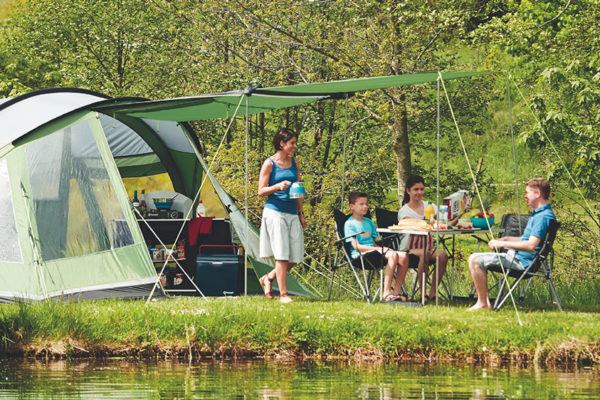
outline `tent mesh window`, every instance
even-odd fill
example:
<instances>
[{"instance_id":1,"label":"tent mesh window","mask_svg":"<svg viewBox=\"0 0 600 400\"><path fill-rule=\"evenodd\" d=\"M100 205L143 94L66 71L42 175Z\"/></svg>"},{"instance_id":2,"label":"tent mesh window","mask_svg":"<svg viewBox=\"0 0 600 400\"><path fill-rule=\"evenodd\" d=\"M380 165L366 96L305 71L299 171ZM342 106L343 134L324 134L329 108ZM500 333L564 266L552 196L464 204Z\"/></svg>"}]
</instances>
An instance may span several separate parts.
<instances>
[{"instance_id":1,"label":"tent mesh window","mask_svg":"<svg viewBox=\"0 0 600 400\"><path fill-rule=\"evenodd\" d=\"M124 219L123 212L101 156L88 121L65 128L27 145L26 153L36 225L43 259L48 260L85 255L96 252L134 244L133 238L127 224L116 223Z\"/></svg>"},{"instance_id":2,"label":"tent mesh window","mask_svg":"<svg viewBox=\"0 0 600 400\"><path fill-rule=\"evenodd\" d=\"M7 160L0 160L0 261L13 262L22 262L22 257L20 245L17 232L9 177L7 164Z\"/></svg>"}]
</instances>

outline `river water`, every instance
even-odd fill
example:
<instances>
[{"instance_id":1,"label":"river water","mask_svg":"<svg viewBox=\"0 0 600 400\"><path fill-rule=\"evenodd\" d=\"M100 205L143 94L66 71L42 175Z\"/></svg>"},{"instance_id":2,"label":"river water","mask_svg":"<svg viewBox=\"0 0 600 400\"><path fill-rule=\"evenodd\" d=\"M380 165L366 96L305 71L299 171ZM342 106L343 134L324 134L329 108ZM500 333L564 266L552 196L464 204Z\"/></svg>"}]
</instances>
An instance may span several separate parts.
<instances>
[{"instance_id":1,"label":"river water","mask_svg":"<svg viewBox=\"0 0 600 400\"><path fill-rule=\"evenodd\" d=\"M10 360L0 360L0 399L243 399L563 399L581 399L600 398L600 370L580 369L573 371L552 371L540 369L486 368L471 366L442 364L430 365L401 364L388 362L376 364L336 363L285 363L265 361L177 363L171 362L131 362L120 360L98 361L55 361L51 362Z\"/></svg>"}]
</instances>

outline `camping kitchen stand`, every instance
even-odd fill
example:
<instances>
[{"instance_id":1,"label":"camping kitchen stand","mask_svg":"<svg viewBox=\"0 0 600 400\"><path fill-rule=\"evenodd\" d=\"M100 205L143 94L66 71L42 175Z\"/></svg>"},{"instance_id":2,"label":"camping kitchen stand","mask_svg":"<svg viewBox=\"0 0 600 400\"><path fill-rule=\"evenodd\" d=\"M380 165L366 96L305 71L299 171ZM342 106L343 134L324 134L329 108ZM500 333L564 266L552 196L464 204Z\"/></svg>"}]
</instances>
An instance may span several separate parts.
<instances>
[{"instance_id":1,"label":"camping kitchen stand","mask_svg":"<svg viewBox=\"0 0 600 400\"><path fill-rule=\"evenodd\" d=\"M163 259L155 259L151 256L153 262L158 271L167 261L174 266L166 268L167 281L164 289L167 293L175 295L194 295L198 291L186 276L194 280L196 285L205 296L239 295L243 293L243 262L237 254L237 249L241 246L233 245L232 238L231 222L227 219L221 218L213 218L211 233L197 235L193 245L188 230L189 219L153 219L137 220L145 240L153 244L157 242L155 234L159 237L161 242L169 246L175 241L183 223L184 226L180 240L184 241L185 258L175 258L171 261ZM180 284L175 281L176 274L180 272L185 271L184 278Z\"/></svg>"}]
</instances>

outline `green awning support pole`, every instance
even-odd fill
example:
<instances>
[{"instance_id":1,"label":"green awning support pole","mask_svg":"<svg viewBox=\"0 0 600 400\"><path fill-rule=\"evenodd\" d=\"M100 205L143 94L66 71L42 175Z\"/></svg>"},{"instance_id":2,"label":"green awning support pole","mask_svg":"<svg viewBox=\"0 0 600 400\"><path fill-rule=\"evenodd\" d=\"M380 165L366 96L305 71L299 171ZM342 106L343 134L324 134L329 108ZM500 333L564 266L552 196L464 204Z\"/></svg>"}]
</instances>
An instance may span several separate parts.
<instances>
[{"instance_id":1,"label":"green awning support pole","mask_svg":"<svg viewBox=\"0 0 600 400\"><path fill-rule=\"evenodd\" d=\"M249 96L247 93L245 96L246 101L245 116L245 235L246 239L249 235L248 208L248 148L249 126L249 102L248 100ZM247 264L248 260L246 251L244 251L244 296L247 296Z\"/></svg>"},{"instance_id":2,"label":"green awning support pole","mask_svg":"<svg viewBox=\"0 0 600 400\"><path fill-rule=\"evenodd\" d=\"M438 207L437 224L437 230L439 231L440 211L440 141L440 75L438 75L437 84L437 105L436 109L437 117L437 132L436 155L436 202ZM439 255L436 250L435 282L437 283L439 280ZM439 232L436 236L436 249L440 248L439 247ZM452 288L451 286L449 297L452 298ZM436 307L438 304L438 296L436 296ZM454 269L452 269L453 274ZM451 277L451 282L453 282Z\"/></svg>"},{"instance_id":3,"label":"green awning support pole","mask_svg":"<svg viewBox=\"0 0 600 400\"><path fill-rule=\"evenodd\" d=\"M346 155L346 147L347 125L348 127L347 120L347 107L348 95L346 92L345 96L344 107L344 111L343 148L342 174L342 178L340 207L340 211L344 209L344 201L345 177Z\"/></svg>"},{"instance_id":4,"label":"green awning support pole","mask_svg":"<svg viewBox=\"0 0 600 400\"><path fill-rule=\"evenodd\" d=\"M517 209L517 215L521 216L520 215L520 199L519 194L518 173L518 169L516 155L516 150L514 134L513 123L512 104L511 100L510 85L510 76L508 71L506 71L507 100L508 108L510 119L510 129L512 145L512 151L514 168L515 178L515 186ZM517 218L520 232L524 231L523 230L521 222L521 217Z\"/></svg>"}]
</instances>

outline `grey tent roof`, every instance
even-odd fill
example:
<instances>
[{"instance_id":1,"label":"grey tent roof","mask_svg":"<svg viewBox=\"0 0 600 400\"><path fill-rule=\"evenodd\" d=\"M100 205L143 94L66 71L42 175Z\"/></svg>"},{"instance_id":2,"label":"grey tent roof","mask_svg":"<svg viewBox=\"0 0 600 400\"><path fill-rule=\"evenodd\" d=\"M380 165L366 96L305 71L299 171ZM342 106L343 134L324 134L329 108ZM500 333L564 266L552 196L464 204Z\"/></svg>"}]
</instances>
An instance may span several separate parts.
<instances>
[{"instance_id":1,"label":"grey tent roof","mask_svg":"<svg viewBox=\"0 0 600 400\"><path fill-rule=\"evenodd\" d=\"M168 172L177 191L188 195L194 191L197 171L185 167L196 158L193 142L198 145L196 136L191 133L191 128L184 122L163 121L120 115L99 111L99 117L115 160L123 177L142 176ZM78 112L94 111L93 106L118 104L148 101L140 98L125 98L113 99L101 94L81 89L63 88L39 90L11 99L2 99L0 106L0 147L23 140L27 140L30 134L60 119ZM86 151L85 145L80 151Z\"/></svg>"},{"instance_id":2,"label":"grey tent roof","mask_svg":"<svg viewBox=\"0 0 600 400\"><path fill-rule=\"evenodd\" d=\"M204 120L257 114L290 107L326 99L342 99L350 97L356 92L435 82L439 79L451 80L499 73L494 71L441 72L441 71L342 80L327 82L265 88L255 85L242 90L211 94L150 101L96 105L94 109L111 114L142 118L149 118L167 121L185 121Z\"/></svg>"},{"instance_id":3,"label":"grey tent roof","mask_svg":"<svg viewBox=\"0 0 600 400\"><path fill-rule=\"evenodd\" d=\"M95 104L105 104L109 97L97 93L76 89L62 89L42 90L12 99L0 99L0 143L10 143L24 136L28 133L58 118L75 111L87 108ZM153 153L152 149L139 135L133 134L132 128L109 115L100 114L100 118L114 157L123 157ZM170 121L159 121L148 119L142 119L148 129L153 131L169 149L187 153L194 153L193 148L181 133L181 128L178 123Z\"/></svg>"},{"instance_id":4,"label":"grey tent roof","mask_svg":"<svg viewBox=\"0 0 600 400\"><path fill-rule=\"evenodd\" d=\"M88 105L104 101L109 97L91 92L75 89L53 90L38 91L3 102L0 106L0 144L10 143L39 127L51 121Z\"/></svg>"}]
</instances>

